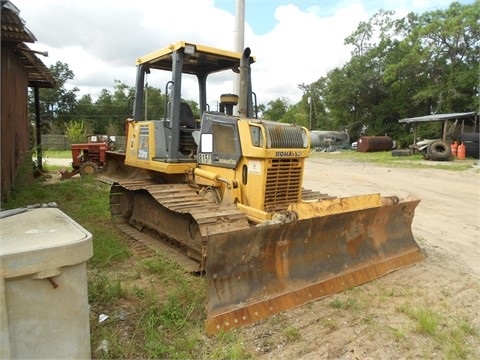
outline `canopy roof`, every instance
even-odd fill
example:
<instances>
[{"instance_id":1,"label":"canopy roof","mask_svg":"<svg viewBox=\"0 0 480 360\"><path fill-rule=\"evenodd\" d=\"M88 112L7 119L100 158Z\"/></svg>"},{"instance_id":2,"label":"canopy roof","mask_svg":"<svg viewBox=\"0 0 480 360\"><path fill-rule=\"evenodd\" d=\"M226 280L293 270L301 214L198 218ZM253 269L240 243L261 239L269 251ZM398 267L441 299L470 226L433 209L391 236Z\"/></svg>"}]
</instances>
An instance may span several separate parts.
<instances>
[{"instance_id":1,"label":"canopy roof","mask_svg":"<svg viewBox=\"0 0 480 360\"><path fill-rule=\"evenodd\" d=\"M471 117L474 118L477 113L473 112L467 112L463 113L458 113L440 114L436 114L417 117L401 119L398 123L413 123L428 122L443 121L452 119L456 120L457 119L463 119Z\"/></svg>"},{"instance_id":2,"label":"canopy roof","mask_svg":"<svg viewBox=\"0 0 480 360\"><path fill-rule=\"evenodd\" d=\"M153 52L137 59L137 65L148 64L149 69L150 68L172 71L172 57L175 51L181 50L185 53L190 53L186 58L183 67L183 72L191 74L208 74L229 69L232 69L237 72L242 54L237 52L228 51L190 42L181 41ZM255 61L254 57L250 57L251 64Z\"/></svg>"}]
</instances>

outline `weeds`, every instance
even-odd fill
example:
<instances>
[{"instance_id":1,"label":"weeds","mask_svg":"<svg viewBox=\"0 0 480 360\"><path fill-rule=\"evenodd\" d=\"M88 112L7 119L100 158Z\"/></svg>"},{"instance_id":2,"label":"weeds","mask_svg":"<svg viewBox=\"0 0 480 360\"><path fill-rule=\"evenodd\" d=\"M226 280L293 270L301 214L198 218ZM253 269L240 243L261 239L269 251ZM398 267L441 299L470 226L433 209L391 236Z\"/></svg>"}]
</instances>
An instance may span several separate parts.
<instances>
[{"instance_id":1,"label":"weeds","mask_svg":"<svg viewBox=\"0 0 480 360\"><path fill-rule=\"evenodd\" d=\"M441 320L439 315L430 309L423 307L413 307L409 304L405 304L397 308L398 311L403 313L416 322L416 328L418 332L430 335L435 335L438 325Z\"/></svg>"},{"instance_id":2,"label":"weeds","mask_svg":"<svg viewBox=\"0 0 480 360\"><path fill-rule=\"evenodd\" d=\"M352 298L348 297L345 301L341 301L340 299L334 299L334 300L330 302L330 306L336 309L339 309L356 311L360 309L360 306L357 299Z\"/></svg>"},{"instance_id":3,"label":"weeds","mask_svg":"<svg viewBox=\"0 0 480 360\"><path fill-rule=\"evenodd\" d=\"M403 340L406 338L406 334L404 330L402 329L395 328L390 326L387 326L388 331L392 334L396 342L398 342Z\"/></svg>"},{"instance_id":4,"label":"weeds","mask_svg":"<svg viewBox=\"0 0 480 360\"><path fill-rule=\"evenodd\" d=\"M90 272L88 286L89 302L95 302L101 304L112 304L118 299L124 296L125 290L122 285L119 279L109 279L105 273L94 271Z\"/></svg>"},{"instance_id":5,"label":"weeds","mask_svg":"<svg viewBox=\"0 0 480 360\"><path fill-rule=\"evenodd\" d=\"M218 334L216 340L216 344L207 350L203 355L202 359L217 360L225 359L236 360L246 360L254 358L252 354L246 350L243 337L233 332L223 332Z\"/></svg>"},{"instance_id":6,"label":"weeds","mask_svg":"<svg viewBox=\"0 0 480 360\"><path fill-rule=\"evenodd\" d=\"M287 342L291 342L299 340L301 337L301 335L299 329L293 326L288 326L282 330L283 334L286 338Z\"/></svg>"}]
</instances>

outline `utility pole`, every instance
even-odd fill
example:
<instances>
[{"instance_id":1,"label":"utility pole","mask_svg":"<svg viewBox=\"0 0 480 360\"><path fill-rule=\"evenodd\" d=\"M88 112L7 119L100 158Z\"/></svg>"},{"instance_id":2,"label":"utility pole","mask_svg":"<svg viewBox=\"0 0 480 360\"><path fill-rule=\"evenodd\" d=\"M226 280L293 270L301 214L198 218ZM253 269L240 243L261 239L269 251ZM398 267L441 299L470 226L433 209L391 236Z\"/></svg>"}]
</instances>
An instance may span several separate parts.
<instances>
[{"instance_id":1,"label":"utility pole","mask_svg":"<svg viewBox=\"0 0 480 360\"><path fill-rule=\"evenodd\" d=\"M244 34L245 12L245 0L236 0L235 28L234 33L234 51L241 53L243 53L244 47ZM233 93L239 95L240 93L240 87L239 74L234 73L233 78ZM234 111L235 115L238 115L238 110L236 106Z\"/></svg>"},{"instance_id":2,"label":"utility pole","mask_svg":"<svg viewBox=\"0 0 480 360\"><path fill-rule=\"evenodd\" d=\"M309 111L309 129L311 132L312 128L312 98L310 97L308 97Z\"/></svg>"}]
</instances>

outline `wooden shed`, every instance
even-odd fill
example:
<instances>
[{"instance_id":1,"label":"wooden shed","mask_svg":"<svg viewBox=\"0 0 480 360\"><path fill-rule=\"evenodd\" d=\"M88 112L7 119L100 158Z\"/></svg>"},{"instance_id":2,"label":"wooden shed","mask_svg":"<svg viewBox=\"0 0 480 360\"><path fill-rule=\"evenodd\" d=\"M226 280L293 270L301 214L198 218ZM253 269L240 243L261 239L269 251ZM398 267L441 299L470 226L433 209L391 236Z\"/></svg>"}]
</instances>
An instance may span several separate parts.
<instances>
[{"instance_id":1,"label":"wooden shed","mask_svg":"<svg viewBox=\"0 0 480 360\"><path fill-rule=\"evenodd\" d=\"M50 88L54 87L55 81L50 71L35 54L41 52L30 49L25 43L33 43L38 40L25 26L25 21L19 17L20 11L12 2L1 0L1 133L1 202L5 201L9 196L17 180L20 169L25 169L25 176L32 176L33 170L31 157L32 153L31 128L28 116L28 87L32 88L35 95L35 103L39 105L39 88L45 87ZM38 109L35 115L35 122L40 122ZM39 132L35 138L40 138Z\"/></svg>"},{"instance_id":2,"label":"wooden shed","mask_svg":"<svg viewBox=\"0 0 480 360\"><path fill-rule=\"evenodd\" d=\"M414 138L413 145L417 145L417 128L418 124L433 122L443 122L442 140L447 142L447 137L449 134L452 139L456 133L457 134L467 132L479 132L479 114L472 112L466 112L462 113L435 114L409 118L399 120L400 124L414 124Z\"/></svg>"}]
</instances>

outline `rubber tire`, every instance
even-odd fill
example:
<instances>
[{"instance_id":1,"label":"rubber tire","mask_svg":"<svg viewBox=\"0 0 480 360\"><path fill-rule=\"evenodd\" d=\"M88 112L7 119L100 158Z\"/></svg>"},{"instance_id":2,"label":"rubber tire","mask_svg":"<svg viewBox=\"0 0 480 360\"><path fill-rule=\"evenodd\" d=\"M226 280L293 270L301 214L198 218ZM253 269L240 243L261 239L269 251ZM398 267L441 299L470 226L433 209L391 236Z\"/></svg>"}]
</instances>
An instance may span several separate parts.
<instances>
[{"instance_id":1,"label":"rubber tire","mask_svg":"<svg viewBox=\"0 0 480 360\"><path fill-rule=\"evenodd\" d=\"M461 143L463 142L465 146L466 157L478 159L480 159L480 144L479 146L480 138L480 133L464 133L459 135L458 136L458 142Z\"/></svg>"},{"instance_id":2,"label":"rubber tire","mask_svg":"<svg viewBox=\"0 0 480 360\"><path fill-rule=\"evenodd\" d=\"M459 143L464 142L476 142L476 143L480 142L480 133L464 133L458 135L458 139L457 139Z\"/></svg>"},{"instance_id":3,"label":"rubber tire","mask_svg":"<svg viewBox=\"0 0 480 360\"><path fill-rule=\"evenodd\" d=\"M478 142L474 142L466 141L468 142L464 142L465 148L466 157L478 159L480 159L479 155L480 151L480 143Z\"/></svg>"},{"instance_id":4,"label":"rubber tire","mask_svg":"<svg viewBox=\"0 0 480 360\"><path fill-rule=\"evenodd\" d=\"M398 157L399 156L410 156L412 155L412 151L408 149L396 149L391 151L391 155L394 156Z\"/></svg>"},{"instance_id":5,"label":"rubber tire","mask_svg":"<svg viewBox=\"0 0 480 360\"><path fill-rule=\"evenodd\" d=\"M435 141L429 145L427 149L427 155L429 160L440 161L446 161L450 159L452 155L450 145L443 141Z\"/></svg>"},{"instance_id":6,"label":"rubber tire","mask_svg":"<svg viewBox=\"0 0 480 360\"><path fill-rule=\"evenodd\" d=\"M82 177L93 176L99 169L98 165L96 163L90 162L85 162L80 165L79 172L81 176Z\"/></svg>"}]
</instances>

